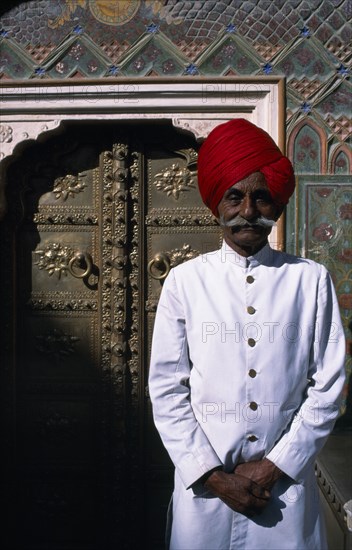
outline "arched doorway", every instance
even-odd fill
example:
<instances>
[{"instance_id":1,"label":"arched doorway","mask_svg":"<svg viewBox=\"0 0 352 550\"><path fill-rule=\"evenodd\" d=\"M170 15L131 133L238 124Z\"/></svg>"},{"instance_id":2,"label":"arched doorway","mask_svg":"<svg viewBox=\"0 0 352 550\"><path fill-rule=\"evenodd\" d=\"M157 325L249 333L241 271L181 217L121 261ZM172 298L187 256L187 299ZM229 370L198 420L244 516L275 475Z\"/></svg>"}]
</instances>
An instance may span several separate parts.
<instances>
[{"instance_id":1,"label":"arched doorway","mask_svg":"<svg viewBox=\"0 0 352 550\"><path fill-rule=\"evenodd\" d=\"M28 146L7 171L7 192L8 212L1 226L2 259L1 286L4 292L2 310L6 325L2 333L2 402L4 423L7 520L6 548L41 549L162 548L166 508L172 487L172 469L153 426L147 388L148 357L154 314L163 279L169 267L198 254L218 247L220 234L215 221L201 203L196 186L197 145L194 138L179 132L169 123L138 124L65 124L60 134Z\"/></svg>"}]
</instances>

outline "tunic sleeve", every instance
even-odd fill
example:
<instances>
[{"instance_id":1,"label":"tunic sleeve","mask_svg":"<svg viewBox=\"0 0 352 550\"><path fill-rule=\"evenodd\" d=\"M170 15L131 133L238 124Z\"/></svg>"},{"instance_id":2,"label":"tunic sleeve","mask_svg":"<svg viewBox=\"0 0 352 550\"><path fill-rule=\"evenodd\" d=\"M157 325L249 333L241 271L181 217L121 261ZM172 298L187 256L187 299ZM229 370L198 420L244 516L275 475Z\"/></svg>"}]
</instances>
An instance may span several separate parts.
<instances>
[{"instance_id":1,"label":"tunic sleeve","mask_svg":"<svg viewBox=\"0 0 352 550\"><path fill-rule=\"evenodd\" d=\"M310 381L304 400L296 412L292 421L279 440L267 455L270 460L297 482L302 483L304 479L306 470L311 467L324 444L333 427L339 411L341 393L345 379L344 361L346 348L344 334L334 288L330 276L324 267L320 266L322 271L319 282L316 322L310 357L309 374Z\"/></svg>"},{"instance_id":2,"label":"tunic sleeve","mask_svg":"<svg viewBox=\"0 0 352 550\"><path fill-rule=\"evenodd\" d=\"M185 318L174 275L173 269L165 281L158 306L154 328L149 379L149 391L153 407L154 421L163 442L184 484L188 488L206 473L222 464L194 415L190 401L189 377L191 368L188 351Z\"/></svg>"}]
</instances>

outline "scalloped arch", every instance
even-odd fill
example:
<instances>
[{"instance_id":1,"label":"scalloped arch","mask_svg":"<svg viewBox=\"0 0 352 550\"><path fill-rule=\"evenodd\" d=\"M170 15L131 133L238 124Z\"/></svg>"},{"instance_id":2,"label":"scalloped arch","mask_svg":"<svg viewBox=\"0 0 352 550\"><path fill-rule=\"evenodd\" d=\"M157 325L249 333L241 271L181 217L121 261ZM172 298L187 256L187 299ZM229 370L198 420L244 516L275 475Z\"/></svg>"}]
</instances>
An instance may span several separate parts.
<instances>
[{"instance_id":1,"label":"scalloped arch","mask_svg":"<svg viewBox=\"0 0 352 550\"><path fill-rule=\"evenodd\" d=\"M312 136L316 135L318 140L319 151L317 152L317 156L314 156L309 139L306 139L306 143L304 144L309 152L314 168L313 170L308 172L300 171L300 173L316 173L325 174L327 171L327 137L322 127L319 127L317 123L310 119L304 119L299 122L289 134L287 151L290 159L293 163L296 171L298 171L295 165L296 158L295 158L297 138L305 127L308 127Z\"/></svg>"},{"instance_id":2,"label":"scalloped arch","mask_svg":"<svg viewBox=\"0 0 352 550\"><path fill-rule=\"evenodd\" d=\"M352 174L352 154L350 148L345 144L341 144L336 147L331 154L329 161L329 172L332 174L338 174L341 172L336 171L336 163L337 159L341 153L346 157L347 165L347 170L342 173L347 174Z\"/></svg>"}]
</instances>

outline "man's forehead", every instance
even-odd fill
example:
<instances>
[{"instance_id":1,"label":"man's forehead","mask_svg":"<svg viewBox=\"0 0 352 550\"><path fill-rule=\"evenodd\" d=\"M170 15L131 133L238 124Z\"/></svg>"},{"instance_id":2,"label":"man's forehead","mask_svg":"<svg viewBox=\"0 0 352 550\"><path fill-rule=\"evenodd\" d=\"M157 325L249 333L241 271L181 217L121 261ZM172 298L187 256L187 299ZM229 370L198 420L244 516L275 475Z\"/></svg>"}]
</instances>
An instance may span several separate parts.
<instances>
[{"instance_id":1,"label":"man's forehead","mask_svg":"<svg viewBox=\"0 0 352 550\"><path fill-rule=\"evenodd\" d=\"M224 194L230 191L249 191L253 190L253 191L258 189L269 190L267 183L263 174L258 172L252 174L246 178L237 182L227 190Z\"/></svg>"}]
</instances>

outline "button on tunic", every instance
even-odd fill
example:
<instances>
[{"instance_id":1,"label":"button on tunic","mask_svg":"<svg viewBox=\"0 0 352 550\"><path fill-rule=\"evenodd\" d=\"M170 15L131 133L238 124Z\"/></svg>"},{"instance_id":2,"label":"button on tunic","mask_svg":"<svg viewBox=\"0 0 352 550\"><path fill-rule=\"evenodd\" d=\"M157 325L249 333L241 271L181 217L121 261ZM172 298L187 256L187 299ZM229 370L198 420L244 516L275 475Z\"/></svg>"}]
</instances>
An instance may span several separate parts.
<instances>
[{"instance_id":1,"label":"button on tunic","mask_svg":"<svg viewBox=\"0 0 352 550\"><path fill-rule=\"evenodd\" d=\"M324 531L320 519L316 482L314 478L314 461L332 428L337 415L344 376L345 343L336 298L329 274L324 267L314 262L273 250L267 245L255 255L247 259L237 254L224 243L221 250L198 257L172 269L164 284L157 311L153 339L149 386L156 426L175 466L175 484L173 498L173 519L170 546L171 550L245 550L324 549L325 545ZM237 463L261 459L266 457L288 475L276 482L270 502L262 514L249 519L231 509L205 489L198 480L211 469L222 465L225 471L232 472Z\"/></svg>"}]
</instances>

